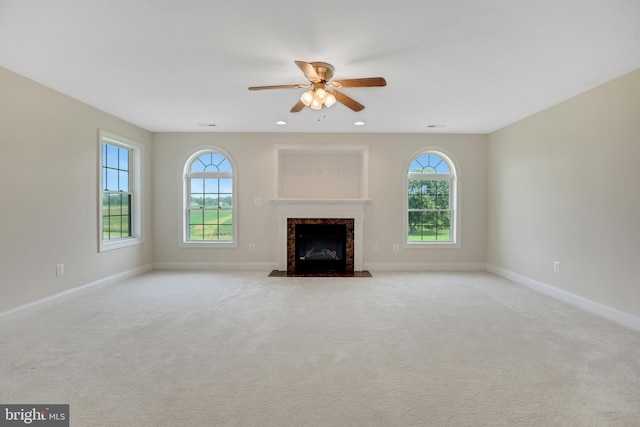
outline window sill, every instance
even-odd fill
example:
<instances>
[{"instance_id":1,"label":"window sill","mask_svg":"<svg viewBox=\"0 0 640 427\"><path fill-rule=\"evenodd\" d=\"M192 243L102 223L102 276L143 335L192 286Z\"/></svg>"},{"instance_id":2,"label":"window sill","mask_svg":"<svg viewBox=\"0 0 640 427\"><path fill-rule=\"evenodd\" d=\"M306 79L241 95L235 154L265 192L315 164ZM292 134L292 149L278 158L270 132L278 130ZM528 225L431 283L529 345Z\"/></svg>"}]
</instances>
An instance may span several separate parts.
<instances>
[{"instance_id":1,"label":"window sill","mask_svg":"<svg viewBox=\"0 0 640 427\"><path fill-rule=\"evenodd\" d=\"M460 248L461 246L459 242L451 242L423 241L412 241L410 242L406 242L403 244L403 248L415 249L436 248Z\"/></svg>"},{"instance_id":2,"label":"window sill","mask_svg":"<svg viewBox=\"0 0 640 427\"><path fill-rule=\"evenodd\" d=\"M138 245L143 243L143 239L139 237L128 237L130 238L125 238L109 240L104 240L100 242L99 252L104 252L117 249Z\"/></svg>"},{"instance_id":3,"label":"window sill","mask_svg":"<svg viewBox=\"0 0 640 427\"><path fill-rule=\"evenodd\" d=\"M215 241L183 241L179 243L179 247L184 248L206 248L229 249L233 249L237 248L237 243L234 241L223 242Z\"/></svg>"}]
</instances>

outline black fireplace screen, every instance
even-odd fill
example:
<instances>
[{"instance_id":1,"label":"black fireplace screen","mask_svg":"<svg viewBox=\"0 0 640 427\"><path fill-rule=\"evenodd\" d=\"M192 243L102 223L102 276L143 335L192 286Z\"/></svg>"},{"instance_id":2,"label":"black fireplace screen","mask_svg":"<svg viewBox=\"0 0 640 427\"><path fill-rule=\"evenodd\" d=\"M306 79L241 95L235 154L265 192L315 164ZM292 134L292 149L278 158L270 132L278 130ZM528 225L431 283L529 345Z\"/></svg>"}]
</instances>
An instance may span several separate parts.
<instances>
[{"instance_id":1,"label":"black fireplace screen","mask_svg":"<svg viewBox=\"0 0 640 427\"><path fill-rule=\"evenodd\" d=\"M346 250L346 239L347 229L345 224L296 224L296 272L309 272L344 271L346 266L345 258Z\"/></svg>"}]
</instances>

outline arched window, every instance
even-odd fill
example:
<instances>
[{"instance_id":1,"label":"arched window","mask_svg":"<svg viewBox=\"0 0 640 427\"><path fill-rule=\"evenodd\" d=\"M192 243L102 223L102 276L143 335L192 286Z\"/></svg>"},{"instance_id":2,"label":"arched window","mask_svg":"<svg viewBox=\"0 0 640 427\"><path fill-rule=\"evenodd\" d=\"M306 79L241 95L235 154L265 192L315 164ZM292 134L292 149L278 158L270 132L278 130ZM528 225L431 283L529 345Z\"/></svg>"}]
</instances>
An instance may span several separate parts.
<instances>
[{"instance_id":1,"label":"arched window","mask_svg":"<svg viewBox=\"0 0 640 427\"><path fill-rule=\"evenodd\" d=\"M456 189L457 183L455 169L452 161L445 155L438 151L424 151L413 157L408 167L406 185L406 212L405 219L406 241L407 245L422 244L456 244Z\"/></svg>"},{"instance_id":2,"label":"arched window","mask_svg":"<svg viewBox=\"0 0 640 427\"><path fill-rule=\"evenodd\" d=\"M235 246L236 239L234 167L229 156L218 149L208 148L199 150L187 159L184 171L184 230L183 243L205 246Z\"/></svg>"}]
</instances>

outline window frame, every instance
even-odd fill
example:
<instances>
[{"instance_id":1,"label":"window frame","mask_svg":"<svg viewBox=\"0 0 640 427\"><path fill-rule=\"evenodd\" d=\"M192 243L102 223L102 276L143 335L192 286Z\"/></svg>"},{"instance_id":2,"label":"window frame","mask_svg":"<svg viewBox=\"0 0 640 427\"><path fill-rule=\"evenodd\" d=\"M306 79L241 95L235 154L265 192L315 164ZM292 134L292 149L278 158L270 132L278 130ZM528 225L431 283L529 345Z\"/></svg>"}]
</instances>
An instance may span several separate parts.
<instances>
[{"instance_id":1,"label":"window frame","mask_svg":"<svg viewBox=\"0 0 640 427\"><path fill-rule=\"evenodd\" d=\"M100 129L98 134L98 198L98 251L103 252L136 245L144 242L142 229L143 207L141 186L143 145L127 138ZM129 153L128 190L125 194L131 194L131 199L129 208L130 224L130 236L108 239L103 239L103 198L104 194L103 171L103 146L106 144L126 149Z\"/></svg>"},{"instance_id":2,"label":"window frame","mask_svg":"<svg viewBox=\"0 0 640 427\"><path fill-rule=\"evenodd\" d=\"M404 166L403 173L403 248L426 248L428 247L457 248L461 247L460 238L460 192L459 188L460 184L460 175L457 163L451 154L439 147L425 147L413 153ZM425 180L449 181L449 210L451 211L450 228L450 240L409 240L409 182L422 177L429 177ZM409 172L409 168L416 158L428 154L435 155L442 159L448 164L450 174Z\"/></svg>"},{"instance_id":3,"label":"window frame","mask_svg":"<svg viewBox=\"0 0 640 427\"><path fill-rule=\"evenodd\" d=\"M197 147L189 152L187 156L183 159L181 176L182 178L182 201L180 207L181 227L179 247L188 248L225 248L230 249L238 247L238 234L237 225L238 221L237 200L237 167L233 158L223 148L213 145L206 145ZM190 203L190 178L199 178L212 177L208 172L196 172L190 173L191 164L202 155L211 152L226 158L230 165L231 169L231 173L213 173L219 174L218 178L224 178L231 179L232 193L232 204L231 209L233 217L232 226L232 238L229 240L190 240L190 225L189 221Z\"/></svg>"}]
</instances>

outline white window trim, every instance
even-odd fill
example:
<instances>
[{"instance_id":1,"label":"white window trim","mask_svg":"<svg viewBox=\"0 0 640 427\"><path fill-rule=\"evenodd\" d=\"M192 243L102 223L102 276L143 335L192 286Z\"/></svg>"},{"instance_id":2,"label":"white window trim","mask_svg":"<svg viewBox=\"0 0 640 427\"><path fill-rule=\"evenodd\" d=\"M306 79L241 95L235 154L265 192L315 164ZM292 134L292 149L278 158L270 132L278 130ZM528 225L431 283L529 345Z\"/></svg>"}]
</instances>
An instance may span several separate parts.
<instances>
[{"instance_id":1,"label":"white window trim","mask_svg":"<svg viewBox=\"0 0 640 427\"><path fill-rule=\"evenodd\" d=\"M403 226L402 233L403 248L412 249L423 249L439 247L442 248L461 248L461 243L460 198L461 192L460 190L461 180L458 164L454 157L444 148L431 146L423 148L413 153L404 166L403 171ZM454 225L453 234L450 241L408 241L408 188L409 176L417 177L427 175L432 179L441 180L450 180L452 222ZM410 173L408 171L409 167L415 158L424 154L433 154L445 159L449 165L452 173L450 174L432 174Z\"/></svg>"},{"instance_id":2,"label":"white window trim","mask_svg":"<svg viewBox=\"0 0 640 427\"><path fill-rule=\"evenodd\" d=\"M237 167L235 161L225 150L218 146L212 145L206 145L197 147L192 150L183 158L181 174L182 184L182 202L180 206L181 230L178 246L182 248L222 248L233 249L238 247L238 243L237 224L238 220L237 209ZM188 175L191 162L202 154L210 151L214 151L224 156L231 165L232 169L231 177L232 179L232 190L233 194L232 203L233 221L232 226L233 238L229 241L192 241L188 239L189 235L189 230L188 209L190 200ZM191 175L195 177L198 173Z\"/></svg>"},{"instance_id":3,"label":"white window trim","mask_svg":"<svg viewBox=\"0 0 640 427\"><path fill-rule=\"evenodd\" d=\"M102 252L141 244L144 242L142 229L143 207L141 185L142 169L143 145L127 138L103 130L99 130L98 145L98 251ZM103 240L103 218L102 214L103 208L102 203L103 199L102 164L102 147L104 143L125 148L130 151L130 165L133 171L130 171L130 192L132 193L131 222L131 236L127 237L107 240Z\"/></svg>"}]
</instances>

